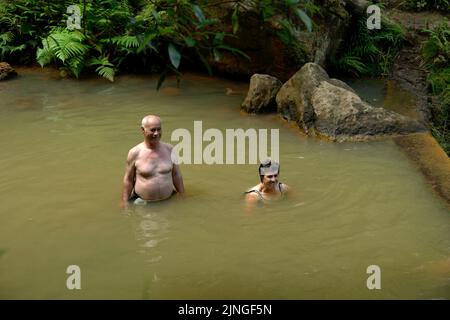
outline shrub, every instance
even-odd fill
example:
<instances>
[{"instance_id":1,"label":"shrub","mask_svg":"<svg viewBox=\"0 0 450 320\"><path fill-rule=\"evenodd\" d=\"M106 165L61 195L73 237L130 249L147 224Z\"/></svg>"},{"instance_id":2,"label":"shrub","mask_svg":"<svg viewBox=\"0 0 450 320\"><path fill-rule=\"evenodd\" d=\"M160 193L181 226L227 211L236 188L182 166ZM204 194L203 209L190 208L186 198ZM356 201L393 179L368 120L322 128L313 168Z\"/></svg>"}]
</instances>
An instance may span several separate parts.
<instances>
[{"instance_id":1,"label":"shrub","mask_svg":"<svg viewBox=\"0 0 450 320\"><path fill-rule=\"evenodd\" d=\"M446 152L450 155L450 69L450 29L446 20L432 30L427 30L429 37L423 46L422 53L426 68L429 72L427 77L427 81L430 87L432 94L437 97L438 102L433 106L432 113L432 120L433 124L432 129L433 134L442 146Z\"/></svg>"},{"instance_id":2,"label":"shrub","mask_svg":"<svg viewBox=\"0 0 450 320\"><path fill-rule=\"evenodd\" d=\"M410 9L419 11L432 9L439 10L445 12L449 12L450 10L450 0L408 0L404 5L404 7Z\"/></svg>"},{"instance_id":3,"label":"shrub","mask_svg":"<svg viewBox=\"0 0 450 320\"><path fill-rule=\"evenodd\" d=\"M369 75L373 76L386 75L391 67L393 59L401 47L404 39L404 34L402 28L398 25L385 19L382 20L381 30L369 30L366 25L366 18L360 18L356 23L355 30L340 48L336 58L331 61L333 69L340 73L344 73L356 75Z\"/></svg>"}]
</instances>

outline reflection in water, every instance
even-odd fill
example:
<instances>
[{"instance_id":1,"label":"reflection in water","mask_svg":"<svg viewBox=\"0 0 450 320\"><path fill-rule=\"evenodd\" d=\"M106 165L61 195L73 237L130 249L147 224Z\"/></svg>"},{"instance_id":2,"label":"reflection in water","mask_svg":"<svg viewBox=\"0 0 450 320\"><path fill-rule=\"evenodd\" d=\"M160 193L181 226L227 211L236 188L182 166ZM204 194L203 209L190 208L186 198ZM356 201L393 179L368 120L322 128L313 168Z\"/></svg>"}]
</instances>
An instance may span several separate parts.
<instances>
[{"instance_id":1,"label":"reflection in water","mask_svg":"<svg viewBox=\"0 0 450 320\"><path fill-rule=\"evenodd\" d=\"M134 206L133 210L132 217L136 225L136 239L141 248L140 252L146 255L146 261L152 263L159 262L162 258L161 252L158 250L158 246L164 241L168 239L170 223L167 218L163 209L159 208L154 208L157 206L144 205L146 206Z\"/></svg>"}]
</instances>

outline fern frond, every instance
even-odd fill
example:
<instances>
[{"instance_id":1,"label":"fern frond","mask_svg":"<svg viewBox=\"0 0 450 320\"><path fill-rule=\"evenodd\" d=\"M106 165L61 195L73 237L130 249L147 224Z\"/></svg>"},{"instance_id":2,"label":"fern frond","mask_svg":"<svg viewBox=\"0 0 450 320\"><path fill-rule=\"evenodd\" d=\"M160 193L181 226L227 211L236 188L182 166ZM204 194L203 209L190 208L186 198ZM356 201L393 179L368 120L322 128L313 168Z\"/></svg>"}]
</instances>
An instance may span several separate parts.
<instances>
[{"instance_id":1,"label":"fern frond","mask_svg":"<svg viewBox=\"0 0 450 320\"><path fill-rule=\"evenodd\" d=\"M128 49L131 48L135 48L139 47L140 44L138 39L136 36L124 35L122 36L118 36L111 39L112 42L117 45L120 46L124 47Z\"/></svg>"},{"instance_id":2,"label":"fern frond","mask_svg":"<svg viewBox=\"0 0 450 320\"><path fill-rule=\"evenodd\" d=\"M12 42L14 39L14 34L11 32L9 31L0 35L0 44L5 45Z\"/></svg>"},{"instance_id":3,"label":"fern frond","mask_svg":"<svg viewBox=\"0 0 450 320\"><path fill-rule=\"evenodd\" d=\"M83 56L74 56L68 61L67 66L68 68L71 72L73 74L78 78L82 71L85 65L85 57Z\"/></svg>"},{"instance_id":4,"label":"fern frond","mask_svg":"<svg viewBox=\"0 0 450 320\"><path fill-rule=\"evenodd\" d=\"M88 46L82 43L84 39L84 35L76 30L72 32L67 30L60 31L56 30L47 37L48 46L54 55L63 62L75 56L84 55L88 50Z\"/></svg>"},{"instance_id":5,"label":"fern frond","mask_svg":"<svg viewBox=\"0 0 450 320\"><path fill-rule=\"evenodd\" d=\"M99 75L109 80L109 81L114 82L114 78L115 72L114 68L107 66L102 66L104 65L97 67L96 71Z\"/></svg>"},{"instance_id":6,"label":"fern frond","mask_svg":"<svg viewBox=\"0 0 450 320\"><path fill-rule=\"evenodd\" d=\"M92 57L90 61L90 65L93 66L98 65L97 69L96 67L96 72L101 76L107 79L112 82L114 81L114 77L115 73L114 65L110 62L107 56L103 56L99 57Z\"/></svg>"},{"instance_id":7,"label":"fern frond","mask_svg":"<svg viewBox=\"0 0 450 320\"><path fill-rule=\"evenodd\" d=\"M53 61L55 57L48 45L48 40L47 42L45 38L42 43L43 43L43 48L38 48L36 58L38 63L43 67Z\"/></svg>"}]
</instances>

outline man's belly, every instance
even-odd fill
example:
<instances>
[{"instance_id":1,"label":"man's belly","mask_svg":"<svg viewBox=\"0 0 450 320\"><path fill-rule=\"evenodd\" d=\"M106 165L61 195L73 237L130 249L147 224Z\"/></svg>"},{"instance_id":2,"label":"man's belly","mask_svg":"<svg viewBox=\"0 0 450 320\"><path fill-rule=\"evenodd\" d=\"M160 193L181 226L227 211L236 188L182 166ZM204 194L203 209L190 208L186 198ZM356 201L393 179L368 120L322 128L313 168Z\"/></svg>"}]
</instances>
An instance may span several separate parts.
<instances>
[{"instance_id":1,"label":"man's belly","mask_svg":"<svg viewBox=\"0 0 450 320\"><path fill-rule=\"evenodd\" d=\"M151 200L151 201L167 199L172 195L174 188L171 174L167 174L154 177L150 178L152 179L137 178L135 185L135 193L144 200Z\"/></svg>"}]
</instances>

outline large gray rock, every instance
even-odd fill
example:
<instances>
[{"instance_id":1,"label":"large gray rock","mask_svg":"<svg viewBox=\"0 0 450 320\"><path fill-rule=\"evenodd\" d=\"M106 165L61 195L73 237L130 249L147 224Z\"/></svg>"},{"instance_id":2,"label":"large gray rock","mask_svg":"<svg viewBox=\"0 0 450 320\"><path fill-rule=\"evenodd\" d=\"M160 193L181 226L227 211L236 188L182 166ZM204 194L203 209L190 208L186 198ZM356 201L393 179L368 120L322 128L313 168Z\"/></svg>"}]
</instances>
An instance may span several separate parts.
<instances>
[{"instance_id":1,"label":"large gray rock","mask_svg":"<svg viewBox=\"0 0 450 320\"><path fill-rule=\"evenodd\" d=\"M314 118L314 110L311 104L311 98L314 90L323 81L329 81L333 84L342 88L353 91L348 85L341 81L336 79L331 79L323 68L317 64L313 63L307 63L284 84L278 93L276 99L278 110L282 117L288 120L297 122L300 127L306 132L313 126Z\"/></svg>"},{"instance_id":2,"label":"large gray rock","mask_svg":"<svg viewBox=\"0 0 450 320\"><path fill-rule=\"evenodd\" d=\"M417 121L388 110L374 107L365 102L355 93L336 86L326 81L322 81L314 91L311 97L311 103L313 107L315 115L314 126L316 133L337 141L351 140L376 136L405 134L426 131L425 127Z\"/></svg>"},{"instance_id":3,"label":"large gray rock","mask_svg":"<svg viewBox=\"0 0 450 320\"><path fill-rule=\"evenodd\" d=\"M276 105L275 98L278 92L282 85L281 81L276 78L269 75L258 74L254 74L250 79L250 83L249 90L245 99L241 106L241 108L247 112L252 113L260 113L276 111Z\"/></svg>"},{"instance_id":4,"label":"large gray rock","mask_svg":"<svg viewBox=\"0 0 450 320\"><path fill-rule=\"evenodd\" d=\"M17 73L8 63L4 62L0 62L0 80L4 80L17 76Z\"/></svg>"},{"instance_id":5,"label":"large gray rock","mask_svg":"<svg viewBox=\"0 0 450 320\"><path fill-rule=\"evenodd\" d=\"M314 63L307 63L282 86L277 95L276 99L278 111L283 118L295 122L307 133L316 133L337 141L362 139L375 136L403 134L423 131L427 129L419 122L382 108L375 108L364 101L343 81L336 79L331 79L323 68Z\"/></svg>"}]
</instances>

